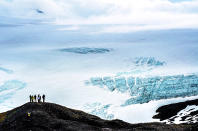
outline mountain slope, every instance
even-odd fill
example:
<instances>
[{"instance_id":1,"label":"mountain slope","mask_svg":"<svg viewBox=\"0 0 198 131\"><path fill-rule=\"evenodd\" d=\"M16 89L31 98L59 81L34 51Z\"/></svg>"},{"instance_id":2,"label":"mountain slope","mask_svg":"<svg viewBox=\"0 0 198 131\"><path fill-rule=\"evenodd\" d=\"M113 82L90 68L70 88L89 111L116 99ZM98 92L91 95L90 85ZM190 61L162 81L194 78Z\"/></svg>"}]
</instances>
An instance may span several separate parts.
<instances>
[{"instance_id":1,"label":"mountain slope","mask_svg":"<svg viewBox=\"0 0 198 131\"><path fill-rule=\"evenodd\" d=\"M54 130L69 130L73 131L86 130L84 131L91 130L97 130L101 131L102 130L106 131L119 130L119 131L124 130L134 130L132 131L141 130L156 130L163 131L168 130L166 131L172 130L177 131L185 130L189 130L193 128L193 125L168 125L161 123L155 123L135 124L131 124L124 122L120 120L114 120L110 121L101 119L99 117L88 114L84 112L67 108L56 104L48 103L27 103L23 105L7 112L1 113L0 116L0 130L7 131L11 131L13 130L18 131L27 130L36 131L49 130L47 131ZM28 117L28 112L32 114Z\"/></svg>"}]
</instances>

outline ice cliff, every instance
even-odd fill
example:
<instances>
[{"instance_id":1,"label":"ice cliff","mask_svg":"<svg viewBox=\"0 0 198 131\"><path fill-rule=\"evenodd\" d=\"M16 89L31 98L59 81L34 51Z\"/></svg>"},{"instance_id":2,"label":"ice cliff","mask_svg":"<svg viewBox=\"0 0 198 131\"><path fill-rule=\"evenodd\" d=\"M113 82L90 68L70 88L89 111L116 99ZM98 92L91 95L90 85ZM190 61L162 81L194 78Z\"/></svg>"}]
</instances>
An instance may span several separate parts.
<instances>
[{"instance_id":1,"label":"ice cliff","mask_svg":"<svg viewBox=\"0 0 198 131\"><path fill-rule=\"evenodd\" d=\"M188 75L181 75L163 76L143 77L135 77L131 76L127 77L97 77L91 78L89 82L86 83L91 85L100 87L101 88L105 88L111 92L116 91L123 93L129 93L131 97L131 98L125 101L122 106L125 106L133 104L142 103L146 103L152 100L156 100L172 98L180 97L193 96L198 95L198 75L196 74L192 74Z\"/></svg>"}]
</instances>

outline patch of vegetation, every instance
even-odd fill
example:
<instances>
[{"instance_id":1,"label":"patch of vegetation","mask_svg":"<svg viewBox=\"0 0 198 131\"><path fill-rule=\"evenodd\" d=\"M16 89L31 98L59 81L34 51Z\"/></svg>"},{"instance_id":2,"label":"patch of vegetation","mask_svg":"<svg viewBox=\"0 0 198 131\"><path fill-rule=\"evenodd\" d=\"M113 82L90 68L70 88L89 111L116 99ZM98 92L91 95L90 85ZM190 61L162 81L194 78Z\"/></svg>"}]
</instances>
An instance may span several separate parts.
<instances>
[{"instance_id":1,"label":"patch of vegetation","mask_svg":"<svg viewBox=\"0 0 198 131\"><path fill-rule=\"evenodd\" d=\"M6 113L0 113L0 123L4 121L6 117Z\"/></svg>"}]
</instances>

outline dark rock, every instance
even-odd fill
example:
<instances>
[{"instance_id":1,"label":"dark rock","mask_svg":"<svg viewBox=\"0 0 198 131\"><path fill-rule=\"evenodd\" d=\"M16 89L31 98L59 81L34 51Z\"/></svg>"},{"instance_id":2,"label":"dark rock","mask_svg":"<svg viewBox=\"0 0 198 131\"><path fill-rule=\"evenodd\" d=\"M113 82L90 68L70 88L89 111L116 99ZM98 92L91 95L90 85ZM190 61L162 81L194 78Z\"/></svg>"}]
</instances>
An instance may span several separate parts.
<instances>
[{"instance_id":1,"label":"dark rock","mask_svg":"<svg viewBox=\"0 0 198 131\"><path fill-rule=\"evenodd\" d=\"M193 125L169 125L162 123L154 123L134 124L130 124L125 122L121 120L112 120L112 121L100 119L99 117L92 115L86 113L81 111L67 108L56 104L48 103L27 103L23 105L12 110L2 113L0 113L0 131L36 131L92 131L128 131L154 131L152 130L161 131L187 131L193 129L197 129L197 125L191 126ZM28 116L28 113L30 113L30 116Z\"/></svg>"}]
</instances>

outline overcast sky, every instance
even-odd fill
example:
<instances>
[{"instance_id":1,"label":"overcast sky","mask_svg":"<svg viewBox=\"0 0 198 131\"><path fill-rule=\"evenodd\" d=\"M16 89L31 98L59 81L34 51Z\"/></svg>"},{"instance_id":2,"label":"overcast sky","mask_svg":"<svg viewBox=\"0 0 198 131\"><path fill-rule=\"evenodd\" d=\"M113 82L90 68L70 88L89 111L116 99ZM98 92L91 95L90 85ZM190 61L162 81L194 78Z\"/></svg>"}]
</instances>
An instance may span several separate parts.
<instances>
[{"instance_id":1,"label":"overcast sky","mask_svg":"<svg viewBox=\"0 0 198 131\"><path fill-rule=\"evenodd\" d=\"M108 27L103 31L107 32L124 31L139 30L160 29L183 28L198 28L198 0L0 0L0 16L18 17L38 19L48 19L52 20L57 24L70 24L74 25L85 24L105 24L116 25ZM38 9L44 12L44 14L40 14L35 11Z\"/></svg>"}]
</instances>

